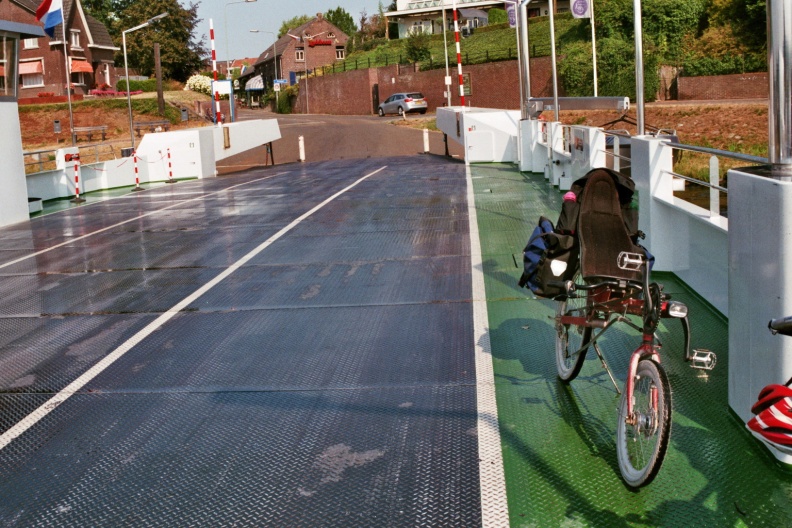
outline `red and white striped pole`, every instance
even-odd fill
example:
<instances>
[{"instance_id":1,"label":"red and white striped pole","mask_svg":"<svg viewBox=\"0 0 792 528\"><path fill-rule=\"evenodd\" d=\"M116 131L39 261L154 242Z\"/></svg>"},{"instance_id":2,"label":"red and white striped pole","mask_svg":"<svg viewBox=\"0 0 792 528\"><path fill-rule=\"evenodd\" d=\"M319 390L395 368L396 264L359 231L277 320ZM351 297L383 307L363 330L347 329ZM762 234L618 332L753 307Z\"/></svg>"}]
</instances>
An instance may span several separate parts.
<instances>
[{"instance_id":1,"label":"red and white striped pole","mask_svg":"<svg viewBox=\"0 0 792 528\"><path fill-rule=\"evenodd\" d=\"M167 148L167 156L168 164L169 178L167 182L168 183L176 183L173 179L172 170L171 155L170 148Z\"/></svg>"},{"instance_id":2,"label":"red and white striped pole","mask_svg":"<svg viewBox=\"0 0 792 528\"><path fill-rule=\"evenodd\" d=\"M212 19L210 19L210 30L211 52L211 56L213 72L213 77L215 85L215 90L214 94L215 98L215 124L222 123L222 115L220 111L220 101L219 92L217 89L218 76L217 71L214 32Z\"/></svg>"},{"instance_id":3,"label":"red and white striped pole","mask_svg":"<svg viewBox=\"0 0 792 528\"><path fill-rule=\"evenodd\" d=\"M455 41L457 58L459 85L459 91L461 106L465 108L464 81L462 71L462 62L460 44L460 40L458 16L458 12L456 4L454 0L453 9L454 28L455 36Z\"/></svg>"},{"instance_id":4,"label":"red and white striped pole","mask_svg":"<svg viewBox=\"0 0 792 528\"><path fill-rule=\"evenodd\" d=\"M81 203L86 200L80 197L79 184L79 174L80 168L79 155L75 154L72 158L74 162L74 170L75 192L75 198L71 201L74 203Z\"/></svg>"},{"instance_id":5,"label":"red and white striped pole","mask_svg":"<svg viewBox=\"0 0 792 528\"><path fill-rule=\"evenodd\" d=\"M134 191L139 191L143 190L140 186L139 180L138 163L138 158L135 150L133 153L134 172L135 176L135 186Z\"/></svg>"}]
</instances>

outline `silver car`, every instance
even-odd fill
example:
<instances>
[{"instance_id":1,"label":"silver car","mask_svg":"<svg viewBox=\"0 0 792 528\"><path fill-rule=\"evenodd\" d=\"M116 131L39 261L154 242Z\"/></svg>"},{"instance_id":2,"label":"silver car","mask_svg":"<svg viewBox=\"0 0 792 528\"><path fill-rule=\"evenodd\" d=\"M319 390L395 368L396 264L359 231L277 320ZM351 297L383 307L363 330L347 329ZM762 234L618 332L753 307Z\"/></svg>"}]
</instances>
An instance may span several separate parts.
<instances>
[{"instance_id":1,"label":"silver car","mask_svg":"<svg viewBox=\"0 0 792 528\"><path fill-rule=\"evenodd\" d=\"M426 113L428 105L422 93L418 92L406 92L404 93L396 93L392 95L379 105L378 109L378 113L381 117L385 115L394 113L400 115L411 112L418 112L422 114Z\"/></svg>"}]
</instances>

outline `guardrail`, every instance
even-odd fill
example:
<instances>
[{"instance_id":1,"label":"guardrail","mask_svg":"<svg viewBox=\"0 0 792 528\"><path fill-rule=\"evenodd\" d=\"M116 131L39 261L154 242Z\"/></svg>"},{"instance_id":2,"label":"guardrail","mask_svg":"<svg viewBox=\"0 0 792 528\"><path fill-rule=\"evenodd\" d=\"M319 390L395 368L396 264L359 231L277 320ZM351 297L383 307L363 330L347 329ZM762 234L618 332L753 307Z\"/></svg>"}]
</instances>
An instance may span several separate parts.
<instances>
[{"instance_id":1,"label":"guardrail","mask_svg":"<svg viewBox=\"0 0 792 528\"><path fill-rule=\"evenodd\" d=\"M46 149L48 150L28 151L23 152L24 165L26 174L32 174L56 169L56 161L55 161L57 149ZM95 163L117 158L112 145L105 143L97 143L93 144L79 145L81 158L84 163Z\"/></svg>"}]
</instances>

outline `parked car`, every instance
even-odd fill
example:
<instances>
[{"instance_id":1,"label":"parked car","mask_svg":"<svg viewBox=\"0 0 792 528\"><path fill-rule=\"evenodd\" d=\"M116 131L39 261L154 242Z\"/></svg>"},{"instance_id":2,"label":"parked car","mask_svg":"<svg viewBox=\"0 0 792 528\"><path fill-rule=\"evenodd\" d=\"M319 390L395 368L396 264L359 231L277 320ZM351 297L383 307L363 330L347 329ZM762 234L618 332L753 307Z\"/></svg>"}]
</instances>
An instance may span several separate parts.
<instances>
[{"instance_id":1,"label":"parked car","mask_svg":"<svg viewBox=\"0 0 792 528\"><path fill-rule=\"evenodd\" d=\"M378 109L378 113L381 117L385 115L395 113L402 116L405 112L418 112L422 114L426 113L428 105L422 93L418 92L406 92L404 93L396 93L392 95L379 105Z\"/></svg>"}]
</instances>

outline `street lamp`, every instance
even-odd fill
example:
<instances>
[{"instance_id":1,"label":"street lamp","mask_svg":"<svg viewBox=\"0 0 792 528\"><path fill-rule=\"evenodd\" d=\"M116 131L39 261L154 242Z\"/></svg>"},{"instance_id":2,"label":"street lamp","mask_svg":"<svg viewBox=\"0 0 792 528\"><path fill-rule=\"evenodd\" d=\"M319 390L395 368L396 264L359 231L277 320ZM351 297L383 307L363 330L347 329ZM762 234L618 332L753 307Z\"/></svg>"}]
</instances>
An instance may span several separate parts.
<instances>
[{"instance_id":1,"label":"street lamp","mask_svg":"<svg viewBox=\"0 0 792 528\"><path fill-rule=\"evenodd\" d=\"M127 96L131 141L132 147L134 150L135 144L133 122L130 91L129 76L127 59L126 38L126 34L148 26L169 15L165 12L148 20L142 24L124 31L122 33L123 50L126 84L126 92Z\"/></svg>"},{"instance_id":2,"label":"street lamp","mask_svg":"<svg viewBox=\"0 0 792 528\"><path fill-rule=\"evenodd\" d=\"M227 2L224 7L224 29L225 37L226 59L226 74L230 79L230 55L228 35L227 24L227 8L229 5L243 3L252 3L258 0L234 0L236 1Z\"/></svg>"},{"instance_id":3,"label":"street lamp","mask_svg":"<svg viewBox=\"0 0 792 528\"><path fill-rule=\"evenodd\" d=\"M273 90L275 90L274 86L275 82L278 78L278 67L277 44L277 35L273 32L260 30L256 29L251 29L253 30L248 30L252 33L267 33L273 35L274 41L273 46L273 52L274 56L273 59L274 65L274 69ZM275 91L276 101L276 107L278 103L278 91Z\"/></svg>"}]
</instances>

